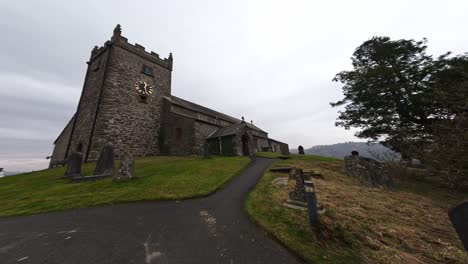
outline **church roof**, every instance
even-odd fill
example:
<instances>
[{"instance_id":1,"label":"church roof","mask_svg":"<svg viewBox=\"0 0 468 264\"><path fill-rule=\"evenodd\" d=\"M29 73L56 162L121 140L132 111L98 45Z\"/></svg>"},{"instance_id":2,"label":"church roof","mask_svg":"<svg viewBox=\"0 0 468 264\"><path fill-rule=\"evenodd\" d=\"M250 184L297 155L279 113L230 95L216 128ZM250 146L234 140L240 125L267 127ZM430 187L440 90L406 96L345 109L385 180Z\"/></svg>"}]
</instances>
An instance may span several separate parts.
<instances>
[{"instance_id":1,"label":"church roof","mask_svg":"<svg viewBox=\"0 0 468 264\"><path fill-rule=\"evenodd\" d=\"M218 119L222 119L229 122L233 123L237 123L242 121L238 119L225 114L221 113L200 105L191 102L172 95L170 96L165 96L163 97L172 103L185 108L208 115L213 117L217 117Z\"/></svg>"},{"instance_id":2,"label":"church roof","mask_svg":"<svg viewBox=\"0 0 468 264\"><path fill-rule=\"evenodd\" d=\"M240 124L242 121L239 119L230 116L197 104L180 98L172 95L170 96L164 96L165 99L174 104L194 111L202 113L207 115L233 123L236 123L233 126ZM244 123L250 128L261 132L268 133L254 125L250 123Z\"/></svg>"},{"instance_id":3,"label":"church roof","mask_svg":"<svg viewBox=\"0 0 468 264\"><path fill-rule=\"evenodd\" d=\"M235 135L241 132L241 130L245 127L246 123L243 123L241 122L236 124L223 127L220 128L213 133L207 138L214 138L226 136L231 135Z\"/></svg>"},{"instance_id":4,"label":"church roof","mask_svg":"<svg viewBox=\"0 0 468 264\"><path fill-rule=\"evenodd\" d=\"M222 127L217 130L207 138L214 138L226 136L231 135L235 135L241 132L246 127L251 129L260 131L266 133L255 126L253 124L242 121L239 123ZM261 137L262 136L256 135L257 137Z\"/></svg>"}]
</instances>

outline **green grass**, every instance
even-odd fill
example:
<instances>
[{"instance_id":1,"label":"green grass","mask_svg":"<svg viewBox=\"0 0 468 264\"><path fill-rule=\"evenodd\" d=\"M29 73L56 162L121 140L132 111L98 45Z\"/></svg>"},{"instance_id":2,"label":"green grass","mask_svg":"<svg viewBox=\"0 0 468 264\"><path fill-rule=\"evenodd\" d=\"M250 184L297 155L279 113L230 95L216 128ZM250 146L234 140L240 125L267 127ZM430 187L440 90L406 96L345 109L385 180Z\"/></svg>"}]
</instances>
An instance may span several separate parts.
<instances>
[{"instance_id":1,"label":"green grass","mask_svg":"<svg viewBox=\"0 0 468 264\"><path fill-rule=\"evenodd\" d=\"M280 153L276 152L256 152L255 155L259 157L272 158L289 157L289 155L284 155Z\"/></svg>"},{"instance_id":2,"label":"green grass","mask_svg":"<svg viewBox=\"0 0 468 264\"><path fill-rule=\"evenodd\" d=\"M308 225L308 217L306 212L285 208L282 204L286 199L286 193L279 188L272 185L271 181L280 175L279 174L266 171L252 192L250 193L246 202L246 209L251 219L266 231L272 235L284 245L311 263L361 263L360 253L360 246L351 235L339 225L335 226L335 233L332 239L339 240L337 243L324 246L317 239L317 234L310 229ZM335 158L307 155L290 154L291 159L274 161L270 167L295 165L298 162L312 162L335 161Z\"/></svg>"},{"instance_id":3,"label":"green grass","mask_svg":"<svg viewBox=\"0 0 468 264\"><path fill-rule=\"evenodd\" d=\"M220 187L228 180L247 165L250 160L245 157L214 157L210 159L206 159L191 157L149 157L135 160L135 172L136 178L130 181L122 182L113 182L111 178L104 179L92 182L85 182L72 184L60 178L64 175L64 168L56 168L2 178L0 180L0 216L8 216L32 214L75 208L88 207L92 206L144 200L158 200L181 199L208 195ZM85 163L82 169L82 175L91 175L95 167L95 163Z\"/></svg>"},{"instance_id":4,"label":"green grass","mask_svg":"<svg viewBox=\"0 0 468 264\"><path fill-rule=\"evenodd\" d=\"M359 180L345 175L343 161L331 158L305 155L288 155L292 158L285 160L275 160L270 167L285 166L293 166L318 173L324 177L314 180L316 194L319 202L326 208L326 212L319 216L318 226L313 230L309 227L307 212L287 208L283 205L294 185L293 180L285 187L274 187L271 182L278 177L287 177L286 173L275 173L266 171L246 200L245 208L250 218L259 226L285 246L299 255L309 263L374 263L379 264L398 263L468 263L468 258L447 216L447 208L455 202L462 200L466 195L448 190L433 182L416 177L401 177L395 190L387 190L363 187Z\"/></svg>"},{"instance_id":5,"label":"green grass","mask_svg":"<svg viewBox=\"0 0 468 264\"><path fill-rule=\"evenodd\" d=\"M272 158L286 158L287 161L288 159L290 164L292 159L293 160L312 161L331 161L340 160L332 157L326 157L314 155L304 155L294 154L284 155L280 153L276 152L257 152L255 155L259 157ZM288 163L288 161L285 162Z\"/></svg>"}]
</instances>

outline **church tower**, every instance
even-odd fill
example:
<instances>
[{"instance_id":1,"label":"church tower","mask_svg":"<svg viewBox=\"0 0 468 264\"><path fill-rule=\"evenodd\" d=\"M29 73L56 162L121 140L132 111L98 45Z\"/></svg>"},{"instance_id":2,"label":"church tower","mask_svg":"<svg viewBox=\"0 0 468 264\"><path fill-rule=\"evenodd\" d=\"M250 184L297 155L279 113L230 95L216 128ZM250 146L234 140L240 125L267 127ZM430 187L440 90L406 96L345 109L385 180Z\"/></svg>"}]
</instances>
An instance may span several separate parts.
<instances>
[{"instance_id":1,"label":"church tower","mask_svg":"<svg viewBox=\"0 0 468 264\"><path fill-rule=\"evenodd\" d=\"M96 47L92 50L80 99L75 116L71 120L58 139L65 142L55 142L57 151L54 149L53 157L57 160L64 159L73 151L80 151L83 155L84 161L91 161L97 159L99 152L106 143L113 143L117 157L125 151L130 151L137 156L160 155L159 140L163 100L163 96L171 96L172 53L168 58L161 59L157 53L145 51L144 47L138 44L131 45L121 34L121 26L117 25L110 40L101 47ZM59 145L63 145L61 150Z\"/></svg>"}]
</instances>

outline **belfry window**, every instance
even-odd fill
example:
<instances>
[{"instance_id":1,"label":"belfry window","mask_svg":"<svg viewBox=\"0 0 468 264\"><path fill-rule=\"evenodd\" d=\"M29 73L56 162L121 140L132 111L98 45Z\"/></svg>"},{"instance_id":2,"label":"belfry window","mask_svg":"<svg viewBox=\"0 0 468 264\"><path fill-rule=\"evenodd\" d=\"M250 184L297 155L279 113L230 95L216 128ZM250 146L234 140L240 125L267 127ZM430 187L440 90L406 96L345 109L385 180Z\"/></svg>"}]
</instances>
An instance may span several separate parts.
<instances>
[{"instance_id":1,"label":"belfry window","mask_svg":"<svg viewBox=\"0 0 468 264\"><path fill-rule=\"evenodd\" d=\"M144 65L143 66L142 73L147 74L145 75L153 76L153 69L151 67Z\"/></svg>"}]
</instances>

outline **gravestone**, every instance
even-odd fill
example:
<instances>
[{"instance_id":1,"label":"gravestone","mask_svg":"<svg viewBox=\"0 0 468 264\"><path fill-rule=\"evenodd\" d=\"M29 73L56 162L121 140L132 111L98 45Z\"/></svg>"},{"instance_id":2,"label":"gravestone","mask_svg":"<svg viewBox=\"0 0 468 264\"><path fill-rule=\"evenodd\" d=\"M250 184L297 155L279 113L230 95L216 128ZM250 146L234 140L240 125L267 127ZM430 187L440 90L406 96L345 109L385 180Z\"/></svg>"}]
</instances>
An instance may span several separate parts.
<instances>
[{"instance_id":1,"label":"gravestone","mask_svg":"<svg viewBox=\"0 0 468 264\"><path fill-rule=\"evenodd\" d=\"M105 145L101 151L99 158L97 162L95 170L93 174L94 175L113 175L114 173L115 166L114 161L114 152L113 145L109 143Z\"/></svg>"},{"instance_id":2,"label":"gravestone","mask_svg":"<svg viewBox=\"0 0 468 264\"><path fill-rule=\"evenodd\" d=\"M134 159L132 154L128 152L125 152L122 156L120 160L120 164L118 172L113 178L114 181L123 181L131 179L135 176L133 175L134 163Z\"/></svg>"},{"instance_id":3,"label":"gravestone","mask_svg":"<svg viewBox=\"0 0 468 264\"><path fill-rule=\"evenodd\" d=\"M302 169L296 169L294 178L296 183L293 191L289 192L288 196L289 198L285 204L284 202L284 206L295 209L306 210L307 210L307 202L305 194L304 177L304 175Z\"/></svg>"},{"instance_id":4,"label":"gravestone","mask_svg":"<svg viewBox=\"0 0 468 264\"><path fill-rule=\"evenodd\" d=\"M315 227L317 224L318 212L318 208L317 199L314 190L314 185L311 179L304 181L305 191L305 197L307 202L307 206L309 218L309 223L311 227Z\"/></svg>"},{"instance_id":5,"label":"gravestone","mask_svg":"<svg viewBox=\"0 0 468 264\"><path fill-rule=\"evenodd\" d=\"M300 145L298 148L298 154L304 155L305 153L304 154L304 150L303 146Z\"/></svg>"},{"instance_id":6,"label":"gravestone","mask_svg":"<svg viewBox=\"0 0 468 264\"><path fill-rule=\"evenodd\" d=\"M448 214L451 221L459 237L463 244L466 251L468 251L468 200L466 200L450 209Z\"/></svg>"},{"instance_id":7,"label":"gravestone","mask_svg":"<svg viewBox=\"0 0 468 264\"><path fill-rule=\"evenodd\" d=\"M295 201L303 202L304 203L306 202L304 186L304 175L302 169L296 169L296 174L295 178L296 184L294 190L289 193L289 199Z\"/></svg>"},{"instance_id":8,"label":"gravestone","mask_svg":"<svg viewBox=\"0 0 468 264\"><path fill-rule=\"evenodd\" d=\"M82 176L81 175L81 174L82 154L78 152L72 152L70 156L67 159L67 164L65 173L64 178L70 178Z\"/></svg>"}]
</instances>

